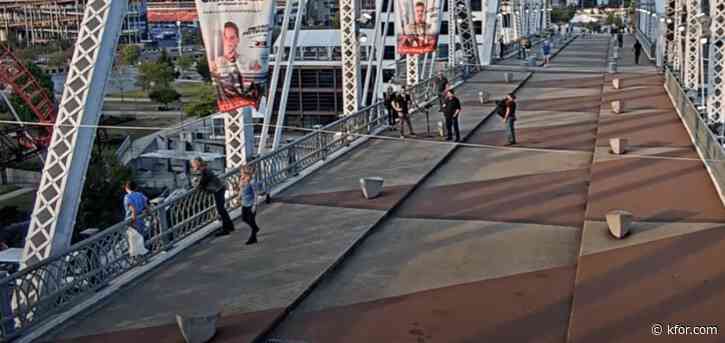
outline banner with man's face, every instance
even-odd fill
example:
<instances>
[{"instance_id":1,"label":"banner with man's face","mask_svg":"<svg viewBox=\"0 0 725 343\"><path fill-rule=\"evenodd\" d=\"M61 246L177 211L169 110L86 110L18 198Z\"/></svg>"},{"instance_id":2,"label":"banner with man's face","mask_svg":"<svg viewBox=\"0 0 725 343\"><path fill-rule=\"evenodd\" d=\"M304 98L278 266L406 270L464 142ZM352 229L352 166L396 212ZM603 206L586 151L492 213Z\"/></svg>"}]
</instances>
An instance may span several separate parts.
<instances>
[{"instance_id":1,"label":"banner with man's face","mask_svg":"<svg viewBox=\"0 0 725 343\"><path fill-rule=\"evenodd\" d=\"M417 55L435 51L437 46L440 30L442 10L442 0L396 0L396 10L397 18L396 25L398 53L403 54Z\"/></svg>"},{"instance_id":2,"label":"banner with man's face","mask_svg":"<svg viewBox=\"0 0 725 343\"><path fill-rule=\"evenodd\" d=\"M219 111L226 112L249 106L256 108L267 89L269 49L271 45L271 35L274 13L274 0L196 0L196 6L212 79L217 90Z\"/></svg>"}]
</instances>

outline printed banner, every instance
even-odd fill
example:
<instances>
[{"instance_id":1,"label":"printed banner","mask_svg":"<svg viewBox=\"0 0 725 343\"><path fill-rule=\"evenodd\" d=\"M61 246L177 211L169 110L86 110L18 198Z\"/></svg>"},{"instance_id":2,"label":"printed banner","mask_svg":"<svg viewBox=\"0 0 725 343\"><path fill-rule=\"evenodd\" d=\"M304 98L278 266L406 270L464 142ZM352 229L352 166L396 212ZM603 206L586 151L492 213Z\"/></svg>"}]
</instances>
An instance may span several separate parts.
<instances>
[{"instance_id":1,"label":"printed banner","mask_svg":"<svg viewBox=\"0 0 725 343\"><path fill-rule=\"evenodd\" d=\"M432 52L436 50L440 31L442 10L442 0L396 0L397 28L398 36L397 40L398 44L398 53L416 55Z\"/></svg>"},{"instance_id":2,"label":"printed banner","mask_svg":"<svg viewBox=\"0 0 725 343\"><path fill-rule=\"evenodd\" d=\"M195 0L212 78L218 93L218 106L220 112L229 112L241 108L250 106L257 109L261 98L267 90L269 49L271 45L271 35L274 13L274 0Z\"/></svg>"}]
</instances>

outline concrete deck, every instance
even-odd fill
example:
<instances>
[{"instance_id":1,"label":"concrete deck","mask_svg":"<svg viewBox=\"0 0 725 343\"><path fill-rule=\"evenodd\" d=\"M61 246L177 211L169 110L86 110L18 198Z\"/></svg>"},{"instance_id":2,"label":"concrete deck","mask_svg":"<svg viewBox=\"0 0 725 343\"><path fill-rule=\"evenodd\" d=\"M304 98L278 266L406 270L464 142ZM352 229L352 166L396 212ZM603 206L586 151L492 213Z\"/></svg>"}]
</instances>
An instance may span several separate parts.
<instances>
[{"instance_id":1,"label":"concrete deck","mask_svg":"<svg viewBox=\"0 0 725 343\"><path fill-rule=\"evenodd\" d=\"M530 75L518 72L513 83L504 83L502 72L481 72L457 92L465 106L462 122L463 145L423 136L426 122L421 115L413 121L419 138L400 140L391 130L304 179L263 209L258 219L262 230L258 246L243 246L247 233L242 223L231 236L204 241L134 284L85 317L76 319L49 340L69 342L181 342L173 313L214 305L224 309L219 335L212 342L248 342L264 332L295 302L295 309L266 337L307 343L372 342L682 342L682 336L651 336L651 324L721 325L725 314L725 268L720 262L725 254L725 211L672 106L663 95L662 79L651 65L633 65L631 53L625 48L617 77L625 77L625 90L614 90L606 70L607 39L600 37L586 40L577 39L552 60L552 68L568 67L578 73L534 73L516 93L519 100L518 145L504 148L503 127L497 115L484 120L492 105L478 102L478 91L484 89L496 98L513 91ZM636 216L634 234L623 240L613 240L608 234L603 215L610 209L627 209ZM386 189L379 199L363 200L357 179L364 176L384 176ZM608 138L627 137L634 146L626 156L615 156L608 153ZM357 241L360 246L328 275L298 304L301 295ZM626 99L625 114L612 114L608 101ZM723 341L722 336L697 336L696 341ZM631 47L633 40L627 36L625 46ZM431 124L440 114L431 112Z\"/></svg>"}]
</instances>

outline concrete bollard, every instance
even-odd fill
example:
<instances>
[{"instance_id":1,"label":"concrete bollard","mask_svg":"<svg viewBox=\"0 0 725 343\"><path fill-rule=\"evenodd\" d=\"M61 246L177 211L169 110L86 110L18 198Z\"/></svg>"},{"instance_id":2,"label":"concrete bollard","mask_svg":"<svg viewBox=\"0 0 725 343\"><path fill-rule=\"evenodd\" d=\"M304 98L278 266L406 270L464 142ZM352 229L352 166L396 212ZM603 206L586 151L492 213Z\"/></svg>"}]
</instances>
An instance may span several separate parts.
<instances>
[{"instance_id":1,"label":"concrete bollard","mask_svg":"<svg viewBox=\"0 0 725 343\"><path fill-rule=\"evenodd\" d=\"M623 104L621 100L616 100L611 102L611 107L612 111L616 114L618 114L622 113L623 109Z\"/></svg>"},{"instance_id":2,"label":"concrete bollard","mask_svg":"<svg viewBox=\"0 0 725 343\"><path fill-rule=\"evenodd\" d=\"M612 82L613 88L618 89L622 89L623 85L622 79L616 78L612 80Z\"/></svg>"},{"instance_id":3,"label":"concrete bollard","mask_svg":"<svg viewBox=\"0 0 725 343\"><path fill-rule=\"evenodd\" d=\"M384 179L380 177L368 177L362 178L360 180L361 189L363 194L366 199L372 199L378 196L382 193L383 189Z\"/></svg>"},{"instance_id":4,"label":"concrete bollard","mask_svg":"<svg viewBox=\"0 0 725 343\"><path fill-rule=\"evenodd\" d=\"M220 311L210 311L206 312L197 312L189 314L176 314L177 323L184 338L187 343L207 343L216 333L216 323L220 316Z\"/></svg>"},{"instance_id":5,"label":"concrete bollard","mask_svg":"<svg viewBox=\"0 0 725 343\"><path fill-rule=\"evenodd\" d=\"M608 227L610 232L614 237L618 239L622 239L630 233L631 224L633 217L632 213L622 210L611 210L606 215L606 219Z\"/></svg>"},{"instance_id":6,"label":"concrete bollard","mask_svg":"<svg viewBox=\"0 0 725 343\"><path fill-rule=\"evenodd\" d=\"M512 82L513 78L513 73L509 72L505 72L504 75L504 79L506 83L508 83Z\"/></svg>"},{"instance_id":7,"label":"concrete bollard","mask_svg":"<svg viewBox=\"0 0 725 343\"><path fill-rule=\"evenodd\" d=\"M608 67L608 73L612 74L617 73L617 63L615 62L609 62Z\"/></svg>"},{"instance_id":8,"label":"concrete bollard","mask_svg":"<svg viewBox=\"0 0 725 343\"><path fill-rule=\"evenodd\" d=\"M622 155L622 154L626 153L627 147L627 143L628 143L627 139L621 138L613 138L611 139L610 140L610 144L611 152L618 155Z\"/></svg>"}]
</instances>

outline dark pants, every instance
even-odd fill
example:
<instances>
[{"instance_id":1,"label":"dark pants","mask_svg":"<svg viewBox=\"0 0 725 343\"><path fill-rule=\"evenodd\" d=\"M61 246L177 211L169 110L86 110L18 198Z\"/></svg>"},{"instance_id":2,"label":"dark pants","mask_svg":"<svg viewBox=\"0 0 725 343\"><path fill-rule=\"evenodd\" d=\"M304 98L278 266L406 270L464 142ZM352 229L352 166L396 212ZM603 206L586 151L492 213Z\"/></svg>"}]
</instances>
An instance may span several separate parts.
<instances>
[{"instance_id":1,"label":"dark pants","mask_svg":"<svg viewBox=\"0 0 725 343\"><path fill-rule=\"evenodd\" d=\"M507 118L505 122L506 130L509 145L510 144L516 144L515 131L514 125L515 123L515 119L511 118Z\"/></svg>"},{"instance_id":2,"label":"dark pants","mask_svg":"<svg viewBox=\"0 0 725 343\"><path fill-rule=\"evenodd\" d=\"M636 52L635 53L635 64L639 64L640 53Z\"/></svg>"},{"instance_id":3,"label":"dark pants","mask_svg":"<svg viewBox=\"0 0 725 343\"><path fill-rule=\"evenodd\" d=\"M225 207L225 196L224 198L225 190L223 189L214 194L214 199L217 212L220 216L222 221L222 230L228 232L234 230L234 226L232 221Z\"/></svg>"},{"instance_id":4,"label":"dark pants","mask_svg":"<svg viewBox=\"0 0 725 343\"><path fill-rule=\"evenodd\" d=\"M413 130L411 121L408 113L401 113L400 116L400 135L404 137L404 127L407 123L408 129L409 127L410 134L415 134Z\"/></svg>"},{"instance_id":5,"label":"dark pants","mask_svg":"<svg viewBox=\"0 0 725 343\"><path fill-rule=\"evenodd\" d=\"M452 139L452 131L455 130L456 141L460 141L460 131L459 127L458 118L454 118L451 114L451 116L446 115L445 118L446 125L447 137L448 140Z\"/></svg>"},{"instance_id":6,"label":"dark pants","mask_svg":"<svg viewBox=\"0 0 725 343\"><path fill-rule=\"evenodd\" d=\"M390 126L394 126L396 121L395 120L396 115L397 115L392 107L393 106L386 106L387 113L388 117L388 123Z\"/></svg>"},{"instance_id":7,"label":"dark pants","mask_svg":"<svg viewBox=\"0 0 725 343\"><path fill-rule=\"evenodd\" d=\"M248 206L243 206L242 209L242 218L243 222L244 222L252 228L252 236L256 236L256 233L260 230L256 223L256 213L253 211L251 206L247 207Z\"/></svg>"}]
</instances>

